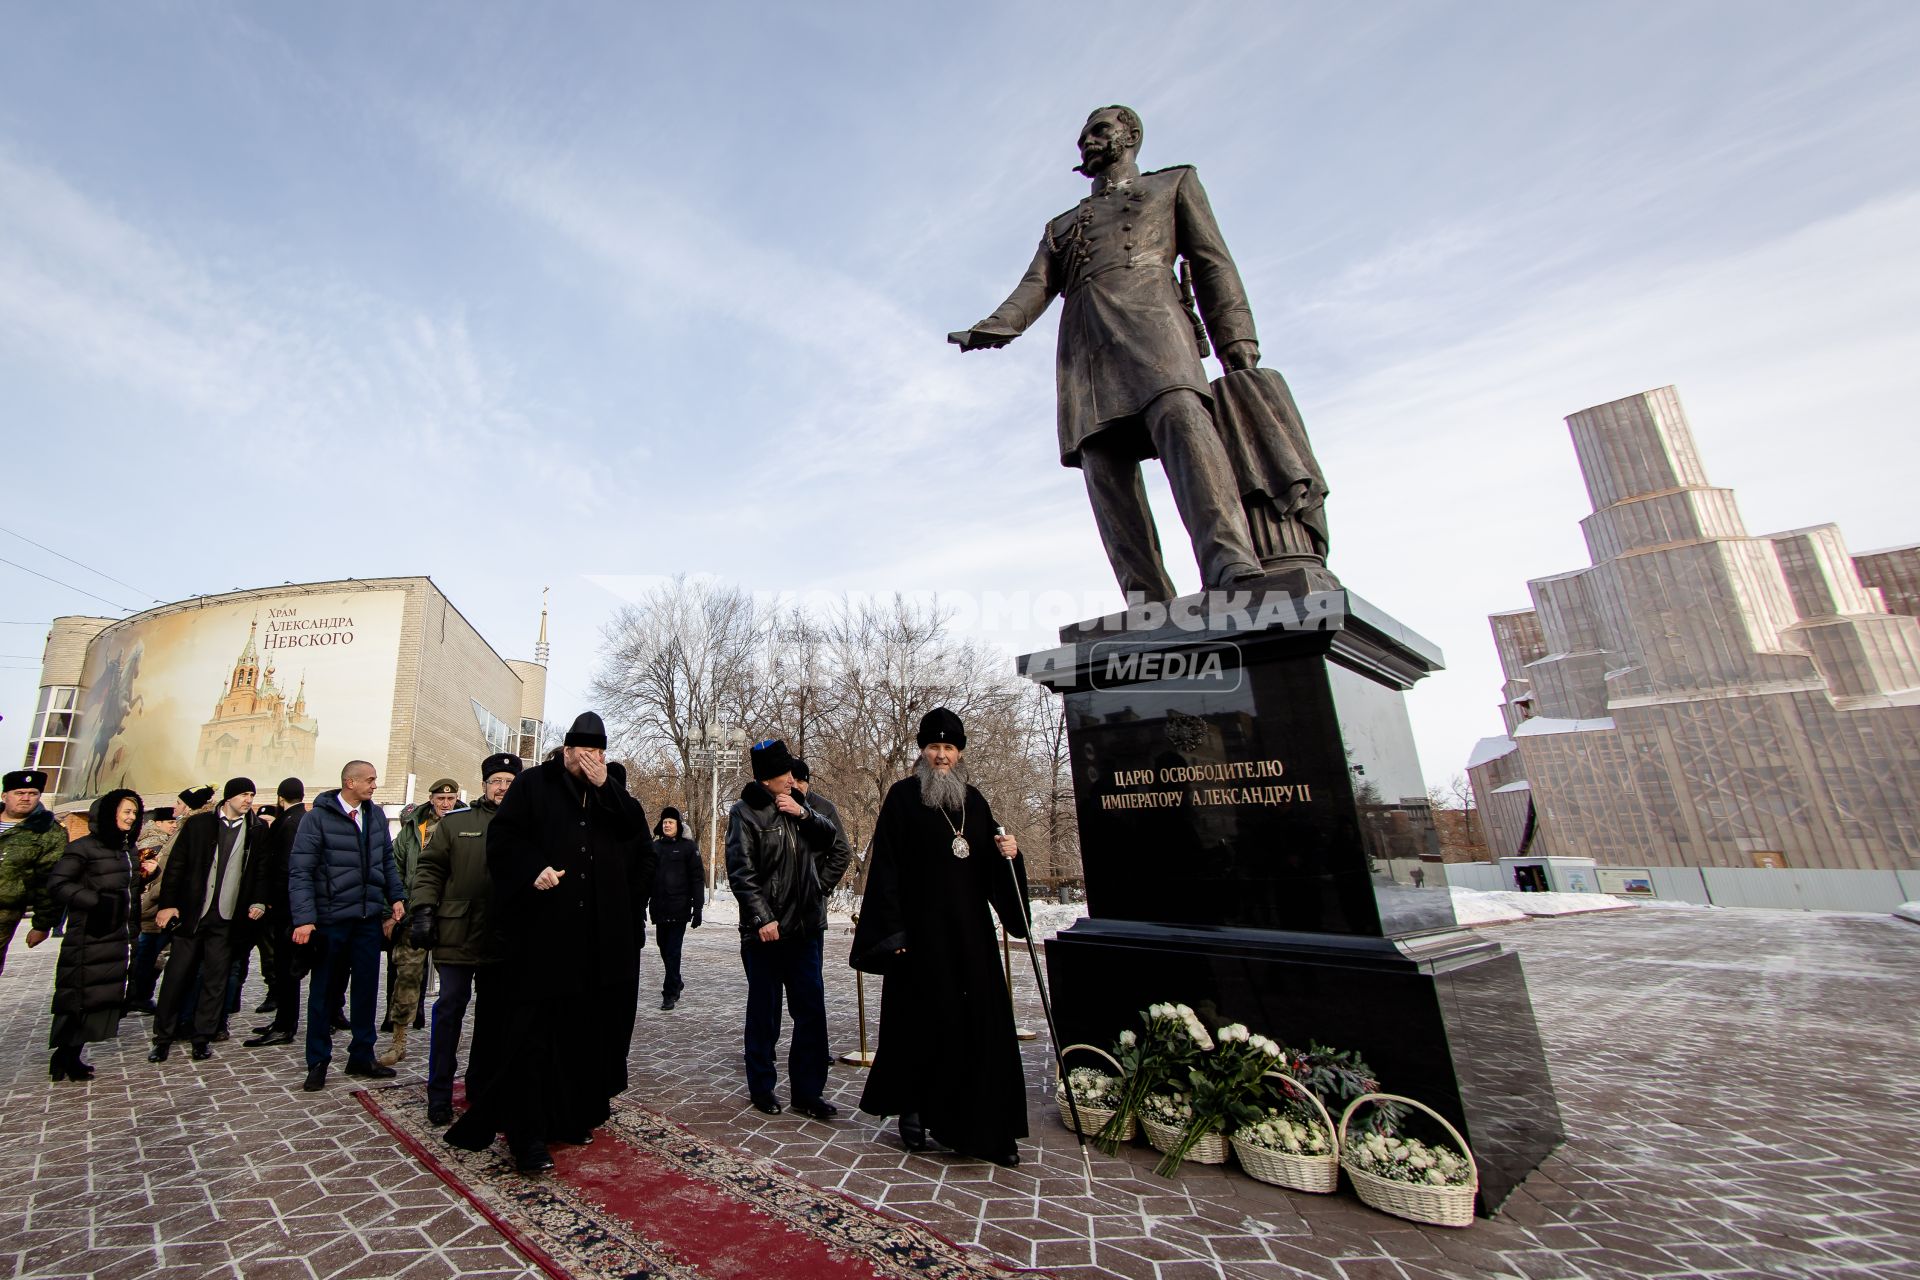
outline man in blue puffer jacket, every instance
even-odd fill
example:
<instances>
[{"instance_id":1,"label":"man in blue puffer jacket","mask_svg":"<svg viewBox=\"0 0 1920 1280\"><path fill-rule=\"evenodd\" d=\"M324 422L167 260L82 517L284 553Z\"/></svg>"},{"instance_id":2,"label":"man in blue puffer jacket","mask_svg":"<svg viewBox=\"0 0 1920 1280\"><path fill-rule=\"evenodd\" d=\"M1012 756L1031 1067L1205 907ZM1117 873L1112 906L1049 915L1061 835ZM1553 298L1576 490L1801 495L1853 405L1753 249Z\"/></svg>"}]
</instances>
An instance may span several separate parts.
<instances>
[{"instance_id":1,"label":"man in blue puffer jacket","mask_svg":"<svg viewBox=\"0 0 1920 1280\"><path fill-rule=\"evenodd\" d=\"M289 854L289 913L295 945L304 945L318 933L323 943L311 980L308 1011L306 1092L323 1089L332 1054L331 1017L327 996L330 976L344 965L351 969L350 1034L347 1075L387 1079L396 1072L375 1062L375 1010L382 936L406 913L405 895L384 810L371 800L378 780L373 764L356 759L343 768L340 789L319 794L300 826Z\"/></svg>"}]
</instances>

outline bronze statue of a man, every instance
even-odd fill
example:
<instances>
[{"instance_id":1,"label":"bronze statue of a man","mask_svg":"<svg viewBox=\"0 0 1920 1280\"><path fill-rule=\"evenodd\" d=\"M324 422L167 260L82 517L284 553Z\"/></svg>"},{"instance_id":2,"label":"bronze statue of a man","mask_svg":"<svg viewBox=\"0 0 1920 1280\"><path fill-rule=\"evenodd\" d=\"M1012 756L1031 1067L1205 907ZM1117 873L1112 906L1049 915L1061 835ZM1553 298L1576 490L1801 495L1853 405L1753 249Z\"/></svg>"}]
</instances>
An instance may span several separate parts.
<instances>
[{"instance_id":1,"label":"bronze statue of a man","mask_svg":"<svg viewBox=\"0 0 1920 1280\"><path fill-rule=\"evenodd\" d=\"M1150 601L1173 597L1138 464L1148 457L1161 459L1207 587L1260 577L1264 567L1242 498L1260 480L1235 475L1256 448L1229 448L1214 421L1212 391L1201 362L1208 335L1230 375L1256 370L1260 353L1247 296L1195 171L1187 165L1143 173L1135 162L1144 131L1136 113L1122 105L1094 110L1079 135L1080 171L1092 180L1092 195L1049 222L1025 278L991 316L948 337L965 351L1004 346L1034 323L1056 295L1065 295L1057 345L1058 433L1062 464L1081 468L1102 539L1122 589ZM1175 260L1184 259L1191 269L1191 296L1184 298ZM1316 470L1301 492L1324 495Z\"/></svg>"}]
</instances>

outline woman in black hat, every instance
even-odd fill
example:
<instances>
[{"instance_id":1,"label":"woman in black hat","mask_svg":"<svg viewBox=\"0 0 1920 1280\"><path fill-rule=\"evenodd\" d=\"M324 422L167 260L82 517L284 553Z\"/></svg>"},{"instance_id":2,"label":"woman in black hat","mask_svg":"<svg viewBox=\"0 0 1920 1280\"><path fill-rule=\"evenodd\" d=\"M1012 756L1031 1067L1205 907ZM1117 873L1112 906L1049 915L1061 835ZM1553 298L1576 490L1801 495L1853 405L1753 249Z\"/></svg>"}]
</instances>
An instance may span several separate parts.
<instances>
[{"instance_id":1,"label":"woman in black hat","mask_svg":"<svg viewBox=\"0 0 1920 1280\"><path fill-rule=\"evenodd\" d=\"M701 927L705 884L701 858L695 841L689 837L680 810L671 806L663 808L655 828L654 852L655 868L649 909L663 963L662 1010L673 1010L682 991L681 958L686 929Z\"/></svg>"},{"instance_id":2,"label":"woman in black hat","mask_svg":"<svg viewBox=\"0 0 1920 1280\"><path fill-rule=\"evenodd\" d=\"M56 968L52 1026L50 1075L53 1080L89 1081L95 1072L81 1057L85 1044L115 1038L122 1013L129 962L130 921L134 920L134 852L145 812L139 794L122 788L102 796L91 809L91 833L70 844L49 875L46 897L55 912L65 914L68 922Z\"/></svg>"}]
</instances>

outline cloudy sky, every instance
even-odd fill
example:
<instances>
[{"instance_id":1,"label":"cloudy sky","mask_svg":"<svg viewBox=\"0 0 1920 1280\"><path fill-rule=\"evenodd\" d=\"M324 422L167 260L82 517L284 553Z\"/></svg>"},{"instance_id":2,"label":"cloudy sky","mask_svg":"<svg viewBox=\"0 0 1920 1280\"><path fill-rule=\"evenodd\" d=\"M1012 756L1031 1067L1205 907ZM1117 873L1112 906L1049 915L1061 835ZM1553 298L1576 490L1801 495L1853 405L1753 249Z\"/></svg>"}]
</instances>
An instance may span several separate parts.
<instances>
[{"instance_id":1,"label":"cloudy sky","mask_svg":"<svg viewBox=\"0 0 1920 1280\"><path fill-rule=\"evenodd\" d=\"M582 707L602 621L655 575L705 572L764 592L937 592L1009 654L1042 646L1061 603L1116 599L1078 476L1056 463L1051 380L1056 310L1014 347L962 358L943 337L988 313L1020 277L1045 219L1082 197L1072 141L1090 107L1125 101L1146 118L1145 165L1196 164L1250 289L1266 359L1291 381L1333 489L1334 568L1349 586L1443 646L1450 666L1410 697L1426 776L1445 781L1499 721L1487 613L1526 604L1525 579L1585 565L1577 520L1588 511L1562 417L1657 385L1678 384L1715 483L1733 486L1756 533L1837 520L1855 551L1920 540L1914 485L1920 340L1920 9L1905 3L1771 4L1730 4L656 5L631 4L9 5L0 10L0 560L0 759L21 753L48 618L131 606L289 580L430 573L504 654L529 657L542 586L553 587L553 718ZM1169 500L1155 479L1176 582L1197 581Z\"/></svg>"}]
</instances>

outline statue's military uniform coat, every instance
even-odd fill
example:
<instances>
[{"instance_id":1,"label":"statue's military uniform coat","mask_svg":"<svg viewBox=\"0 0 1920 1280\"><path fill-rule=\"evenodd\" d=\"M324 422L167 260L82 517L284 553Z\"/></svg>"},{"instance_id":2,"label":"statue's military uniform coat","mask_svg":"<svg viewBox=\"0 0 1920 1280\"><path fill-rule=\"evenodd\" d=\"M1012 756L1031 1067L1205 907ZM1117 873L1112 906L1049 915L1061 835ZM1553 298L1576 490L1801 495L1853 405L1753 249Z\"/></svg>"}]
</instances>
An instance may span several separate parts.
<instances>
[{"instance_id":1,"label":"statue's military uniform coat","mask_svg":"<svg viewBox=\"0 0 1920 1280\"><path fill-rule=\"evenodd\" d=\"M978 331L1016 336L1035 322L1056 295L1065 295L1057 345L1058 433L1063 465L1078 465L1081 444L1098 429L1137 416L1158 394L1185 387L1207 398L1209 390L1190 317L1182 303L1175 273L1176 257L1185 257L1192 266L1195 298L1215 349L1256 336L1246 292L1194 169L1182 166L1132 176L1116 175L1101 191L1050 221L1025 278ZM1142 458L1154 452L1144 430L1137 433Z\"/></svg>"}]
</instances>

